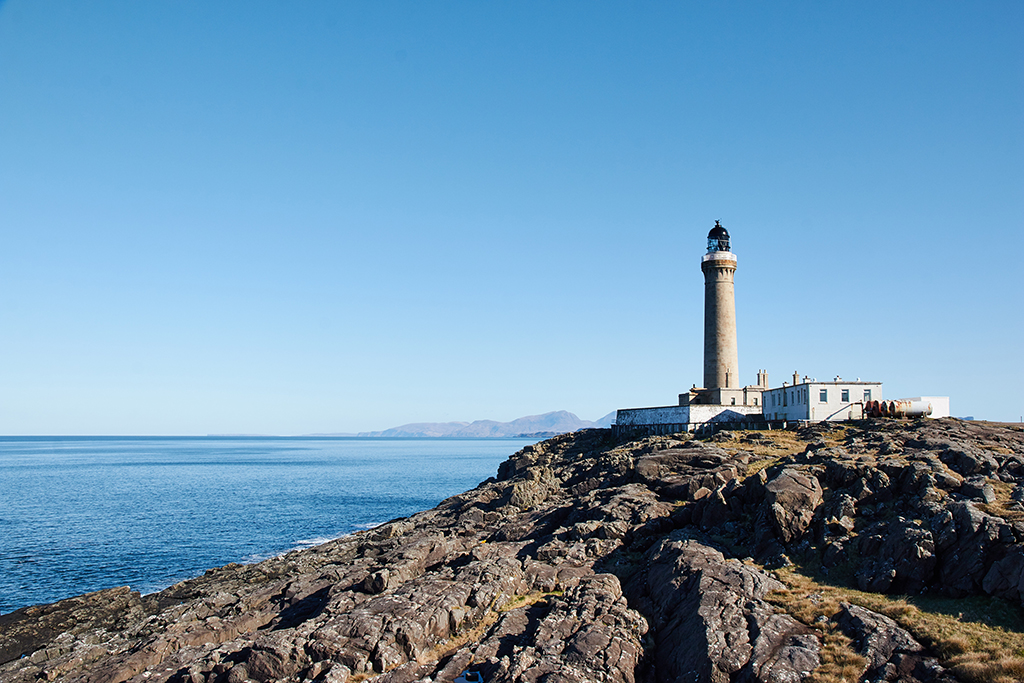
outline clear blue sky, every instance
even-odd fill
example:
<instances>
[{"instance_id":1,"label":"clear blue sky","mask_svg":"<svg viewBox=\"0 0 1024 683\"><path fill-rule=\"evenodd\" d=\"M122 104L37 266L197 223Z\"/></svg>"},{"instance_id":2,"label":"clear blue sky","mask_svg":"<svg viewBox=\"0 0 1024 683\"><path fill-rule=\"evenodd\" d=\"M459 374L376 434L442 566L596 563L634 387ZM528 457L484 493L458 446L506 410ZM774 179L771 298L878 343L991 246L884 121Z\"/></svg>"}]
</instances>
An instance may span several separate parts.
<instances>
[{"instance_id":1,"label":"clear blue sky","mask_svg":"<svg viewBox=\"0 0 1024 683\"><path fill-rule=\"evenodd\" d=\"M564 408L591 420L619 407L669 404L702 376L703 281L699 266L707 232L719 218L730 231L739 261L737 284L741 381L753 384L758 367L768 369L773 387L793 374L882 380L886 396L951 395L953 414L1016 421L1024 414L1024 40L1024 2L627 3L623 2L95 2L10 0L0 5L0 434L292 434L379 429L407 422L512 418Z\"/></svg>"}]
</instances>

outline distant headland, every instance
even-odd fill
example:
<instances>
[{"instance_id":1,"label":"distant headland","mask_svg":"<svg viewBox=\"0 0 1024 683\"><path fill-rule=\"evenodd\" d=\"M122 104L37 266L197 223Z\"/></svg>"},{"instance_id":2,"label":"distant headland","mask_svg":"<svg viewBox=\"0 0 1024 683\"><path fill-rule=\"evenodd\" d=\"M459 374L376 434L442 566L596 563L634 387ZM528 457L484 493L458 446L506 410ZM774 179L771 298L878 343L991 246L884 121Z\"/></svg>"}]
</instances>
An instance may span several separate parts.
<instances>
[{"instance_id":1,"label":"distant headland","mask_svg":"<svg viewBox=\"0 0 1024 683\"><path fill-rule=\"evenodd\" d=\"M573 413L563 410L522 417L508 422L502 422L491 420L478 420L471 422L458 421L438 423L434 422L410 423L383 430L354 433L328 433L310 434L306 436L334 436L400 438L501 438L534 437L543 438L590 428L607 428L613 423L615 416L614 411L595 421L583 420Z\"/></svg>"}]
</instances>

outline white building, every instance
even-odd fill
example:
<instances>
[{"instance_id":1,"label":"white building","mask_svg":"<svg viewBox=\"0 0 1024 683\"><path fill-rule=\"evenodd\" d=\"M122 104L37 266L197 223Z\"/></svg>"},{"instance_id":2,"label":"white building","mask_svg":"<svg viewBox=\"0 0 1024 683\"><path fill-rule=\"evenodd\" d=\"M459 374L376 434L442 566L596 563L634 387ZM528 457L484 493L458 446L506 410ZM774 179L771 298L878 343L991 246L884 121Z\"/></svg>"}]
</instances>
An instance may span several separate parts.
<instances>
[{"instance_id":1,"label":"white building","mask_svg":"<svg viewBox=\"0 0 1024 683\"><path fill-rule=\"evenodd\" d=\"M947 396L925 396L923 397L914 397L903 400L913 402L920 402L929 404L931 408L931 412L927 417L934 418L950 417L950 398Z\"/></svg>"},{"instance_id":2,"label":"white building","mask_svg":"<svg viewBox=\"0 0 1024 683\"><path fill-rule=\"evenodd\" d=\"M762 394L764 418L769 421L838 421L864 418L864 404L869 401L879 401L883 399L881 382L845 381L838 377L833 381L819 381L804 377L802 381L795 372L793 385L785 384L781 387L765 390Z\"/></svg>"},{"instance_id":3,"label":"white building","mask_svg":"<svg viewBox=\"0 0 1024 683\"><path fill-rule=\"evenodd\" d=\"M618 409L615 423L616 429L625 430L641 429L649 433L666 434L697 430L708 424L719 424L728 423L730 428L758 427L764 423L760 406L729 405L694 405L686 405L625 409Z\"/></svg>"}]
</instances>

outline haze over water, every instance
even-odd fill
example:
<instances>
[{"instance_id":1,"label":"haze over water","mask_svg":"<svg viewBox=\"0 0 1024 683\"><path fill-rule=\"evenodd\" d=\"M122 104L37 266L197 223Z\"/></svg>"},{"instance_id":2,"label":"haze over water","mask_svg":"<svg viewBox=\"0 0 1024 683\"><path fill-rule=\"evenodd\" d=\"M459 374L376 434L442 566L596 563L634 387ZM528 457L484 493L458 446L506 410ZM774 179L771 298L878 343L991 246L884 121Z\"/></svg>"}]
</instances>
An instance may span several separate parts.
<instances>
[{"instance_id":1,"label":"haze over water","mask_svg":"<svg viewBox=\"0 0 1024 683\"><path fill-rule=\"evenodd\" d=\"M250 562L314 544L422 510L494 476L501 461L535 439L499 439L483 440L225 437L0 437L0 537L0 613L125 584L146 594L229 562Z\"/></svg>"}]
</instances>

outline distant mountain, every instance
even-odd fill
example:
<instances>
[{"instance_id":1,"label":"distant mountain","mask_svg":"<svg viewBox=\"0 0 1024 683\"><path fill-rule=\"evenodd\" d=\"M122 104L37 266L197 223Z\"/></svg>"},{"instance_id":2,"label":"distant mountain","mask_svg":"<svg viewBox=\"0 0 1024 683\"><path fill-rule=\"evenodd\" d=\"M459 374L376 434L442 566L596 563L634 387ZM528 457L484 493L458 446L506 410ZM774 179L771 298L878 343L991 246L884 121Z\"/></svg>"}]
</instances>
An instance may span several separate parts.
<instances>
[{"instance_id":1,"label":"distant mountain","mask_svg":"<svg viewBox=\"0 0 1024 683\"><path fill-rule=\"evenodd\" d=\"M581 429L610 426L616 416L614 411L594 422L581 419L571 412L565 411L556 411L538 415L522 417L509 422L499 422L491 420L478 420L471 423L463 422L428 423L412 423L380 431L362 432L357 436L368 437L436 437L493 438L540 434L547 435L559 434L576 431Z\"/></svg>"}]
</instances>

